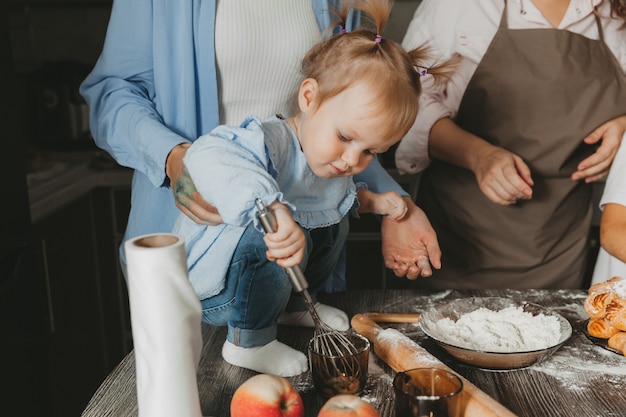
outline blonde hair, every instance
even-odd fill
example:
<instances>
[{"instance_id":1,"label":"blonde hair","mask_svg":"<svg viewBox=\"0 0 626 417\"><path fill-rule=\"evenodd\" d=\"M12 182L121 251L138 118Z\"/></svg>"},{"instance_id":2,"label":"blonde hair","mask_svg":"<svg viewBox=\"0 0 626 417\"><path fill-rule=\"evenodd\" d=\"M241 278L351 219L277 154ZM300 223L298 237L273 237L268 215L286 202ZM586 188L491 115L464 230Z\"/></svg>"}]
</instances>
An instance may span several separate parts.
<instances>
[{"instance_id":1,"label":"blonde hair","mask_svg":"<svg viewBox=\"0 0 626 417\"><path fill-rule=\"evenodd\" d=\"M302 62L302 71L305 78L314 78L320 86L320 103L339 94L357 82L364 82L373 89L377 99L377 110L390 121L389 134L404 136L413 124L418 110L418 98L421 91L420 77L427 73L439 79L449 76L453 69L453 64L444 64L427 68L425 63L431 61L426 49L422 46L408 52L397 42L381 36L389 17L393 3L392 0L349 0L341 2L341 9L336 12L337 20L335 27L345 28L351 7L362 11L361 20L371 19L375 32L364 27L348 32L341 31L315 46L307 53Z\"/></svg>"}]
</instances>

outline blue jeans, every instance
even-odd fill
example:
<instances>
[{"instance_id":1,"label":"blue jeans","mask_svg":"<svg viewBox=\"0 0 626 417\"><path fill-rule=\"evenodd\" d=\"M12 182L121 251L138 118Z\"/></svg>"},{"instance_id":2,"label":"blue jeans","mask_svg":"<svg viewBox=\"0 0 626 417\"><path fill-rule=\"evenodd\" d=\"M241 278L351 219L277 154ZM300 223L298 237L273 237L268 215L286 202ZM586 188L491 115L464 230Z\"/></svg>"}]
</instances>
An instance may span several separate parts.
<instances>
[{"instance_id":1,"label":"blue jeans","mask_svg":"<svg viewBox=\"0 0 626 417\"><path fill-rule=\"evenodd\" d=\"M262 346L276 339L277 331L277 318L283 312L306 311L307 307L301 295L293 292L291 284L283 268L274 262L267 260L265 254L267 249L263 239L263 234L250 225L246 229L234 253L226 278L224 290L217 295L201 301L204 321L214 325L228 325L227 340L235 345L245 347ZM345 244L349 228L347 216L339 224L324 228L308 230L303 228L306 238L306 251L301 267L308 282L311 297L315 302L319 292L323 289L326 281L330 276Z\"/></svg>"}]
</instances>

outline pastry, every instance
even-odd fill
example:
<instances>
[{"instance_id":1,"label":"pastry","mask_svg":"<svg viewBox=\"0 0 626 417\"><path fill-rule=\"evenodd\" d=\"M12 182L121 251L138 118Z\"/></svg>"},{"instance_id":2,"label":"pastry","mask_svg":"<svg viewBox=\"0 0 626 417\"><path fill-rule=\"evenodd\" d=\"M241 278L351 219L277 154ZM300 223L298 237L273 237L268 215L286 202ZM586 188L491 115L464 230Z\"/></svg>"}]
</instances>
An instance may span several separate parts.
<instances>
[{"instance_id":1,"label":"pastry","mask_svg":"<svg viewBox=\"0 0 626 417\"><path fill-rule=\"evenodd\" d=\"M620 351L626 356L626 332L619 332L611 336L608 340L608 346L613 349Z\"/></svg>"},{"instance_id":2,"label":"pastry","mask_svg":"<svg viewBox=\"0 0 626 417\"><path fill-rule=\"evenodd\" d=\"M616 276L604 282L593 284L589 289L589 294L595 293L613 292L614 285L623 279Z\"/></svg>"},{"instance_id":3,"label":"pastry","mask_svg":"<svg viewBox=\"0 0 626 417\"><path fill-rule=\"evenodd\" d=\"M587 325L587 330L589 335L598 338L607 339L620 331L614 327L605 319L591 319Z\"/></svg>"},{"instance_id":4,"label":"pastry","mask_svg":"<svg viewBox=\"0 0 626 417\"><path fill-rule=\"evenodd\" d=\"M615 298L607 305L605 318L609 324L617 329L622 331L626 331L626 300L619 298Z\"/></svg>"},{"instance_id":5,"label":"pastry","mask_svg":"<svg viewBox=\"0 0 626 417\"><path fill-rule=\"evenodd\" d=\"M615 297L614 293L609 291L603 292L592 292L590 288L589 294L584 303L584 308L588 315L593 319L600 319L605 317L607 307Z\"/></svg>"},{"instance_id":6,"label":"pastry","mask_svg":"<svg viewBox=\"0 0 626 417\"><path fill-rule=\"evenodd\" d=\"M614 277L604 282L592 285L588 291L588 295L584 302L584 308L590 318L587 327L587 332L590 336L604 339L608 339L607 343L609 347L623 353L626 357L626 280L619 277Z\"/></svg>"}]
</instances>

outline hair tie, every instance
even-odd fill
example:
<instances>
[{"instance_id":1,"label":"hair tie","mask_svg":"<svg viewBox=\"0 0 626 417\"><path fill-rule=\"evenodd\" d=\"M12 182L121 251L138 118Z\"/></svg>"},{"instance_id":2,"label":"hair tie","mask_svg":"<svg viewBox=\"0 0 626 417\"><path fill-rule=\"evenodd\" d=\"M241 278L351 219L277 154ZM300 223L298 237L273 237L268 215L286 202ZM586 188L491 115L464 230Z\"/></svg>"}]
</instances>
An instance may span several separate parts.
<instances>
[{"instance_id":1,"label":"hair tie","mask_svg":"<svg viewBox=\"0 0 626 417\"><path fill-rule=\"evenodd\" d=\"M418 69L418 71L417 71L419 76L423 77L427 75L428 73L428 68L423 68L422 70Z\"/></svg>"},{"instance_id":2,"label":"hair tie","mask_svg":"<svg viewBox=\"0 0 626 417\"><path fill-rule=\"evenodd\" d=\"M374 40L376 43L380 43L382 38L382 36L377 34Z\"/></svg>"},{"instance_id":3,"label":"hair tie","mask_svg":"<svg viewBox=\"0 0 626 417\"><path fill-rule=\"evenodd\" d=\"M340 25L340 34L345 34L346 32L346 28L342 25Z\"/></svg>"}]
</instances>

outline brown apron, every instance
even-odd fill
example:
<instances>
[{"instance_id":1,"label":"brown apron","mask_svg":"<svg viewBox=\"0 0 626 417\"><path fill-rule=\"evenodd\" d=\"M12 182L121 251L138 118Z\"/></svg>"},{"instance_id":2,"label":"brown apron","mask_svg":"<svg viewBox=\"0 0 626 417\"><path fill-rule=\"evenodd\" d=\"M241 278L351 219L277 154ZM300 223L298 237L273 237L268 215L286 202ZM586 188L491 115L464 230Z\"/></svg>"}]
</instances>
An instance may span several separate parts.
<instances>
[{"instance_id":1,"label":"brown apron","mask_svg":"<svg viewBox=\"0 0 626 417\"><path fill-rule=\"evenodd\" d=\"M599 125L624 113L626 106L626 79L613 54L605 44L600 23L596 16L600 39L592 40L569 31L554 29L508 29L506 1L499 29L473 76L461 102L456 122L460 127L494 144L516 153L529 165L534 183L532 199L509 206L498 205L488 200L478 187L476 178L471 171L437 160L422 175L417 203L424 209L437 233L442 250L442 269L431 278L415 281L419 287L438 288L580 288L587 263L588 238L592 212L590 185L569 179L579 162L594 151L595 147L583 144L582 139Z\"/></svg>"}]
</instances>

